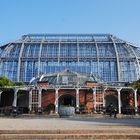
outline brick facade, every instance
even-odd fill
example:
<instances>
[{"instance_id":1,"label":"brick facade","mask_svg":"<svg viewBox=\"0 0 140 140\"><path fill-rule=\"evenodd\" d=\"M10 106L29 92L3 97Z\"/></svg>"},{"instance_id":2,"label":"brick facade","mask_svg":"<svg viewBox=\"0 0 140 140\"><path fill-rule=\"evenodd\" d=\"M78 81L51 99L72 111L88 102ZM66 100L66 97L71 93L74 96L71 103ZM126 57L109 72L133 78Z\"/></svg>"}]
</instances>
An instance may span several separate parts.
<instances>
[{"instance_id":1,"label":"brick facade","mask_svg":"<svg viewBox=\"0 0 140 140\"><path fill-rule=\"evenodd\" d=\"M42 90L42 105L40 105L44 108L46 108L48 105L56 103L55 102L55 90Z\"/></svg>"},{"instance_id":2,"label":"brick facade","mask_svg":"<svg viewBox=\"0 0 140 140\"><path fill-rule=\"evenodd\" d=\"M84 105L86 107L86 111L88 112L92 112L93 110L93 94L91 90L79 90L79 103L80 105ZM42 107L45 108L49 105L52 104L56 105L55 104L55 90L43 90L42 93ZM61 90L63 89L59 90L58 95L60 97L67 94L70 95L74 96L76 101L76 90Z\"/></svg>"},{"instance_id":3,"label":"brick facade","mask_svg":"<svg viewBox=\"0 0 140 140\"><path fill-rule=\"evenodd\" d=\"M94 108L94 98L92 89L80 89L79 92L79 106L84 106L87 113L93 112ZM55 90L42 90L42 102L41 106L44 108L46 108L50 105L54 105L55 107ZM134 107L134 95L131 91L127 90L129 91L121 91L121 98L122 106L130 106ZM74 89L68 90L70 89L63 90L65 89L60 89L58 92L58 97L62 97L62 96L67 94L73 96L75 99L76 102L76 90ZM104 92L104 97L106 101L106 97L108 97L113 96L117 101L118 97L117 92L116 90L106 90L106 92ZM102 94L97 91L96 96L96 107L98 107L98 104L103 102ZM138 107L140 104L140 94L138 94Z\"/></svg>"},{"instance_id":4,"label":"brick facade","mask_svg":"<svg viewBox=\"0 0 140 140\"><path fill-rule=\"evenodd\" d=\"M81 106L85 108L85 112L89 113L94 111L96 109L96 111L101 111L103 106L103 105L106 107L109 103L108 104L105 102L111 102L114 100L116 103L117 107L118 105L118 94L116 90L114 89L107 89L104 93L104 95L105 103L103 104L103 92L102 88L96 90L96 106L95 103L94 105L95 101L93 94L93 90L90 88L88 89L79 89L79 107L81 107ZM41 107L47 110L50 105L52 110L55 111L55 102L56 98L55 89L44 89L42 90L41 99ZM135 107L134 92L132 89L122 89L121 92L121 108L130 107L134 108ZM39 106L39 102L38 97L39 97L39 93L38 89L34 89L36 90L32 90L32 99L31 110L37 110ZM64 95L69 95L69 97L72 96L76 103L76 89L59 89L58 94L58 99ZM21 94L19 91L17 101L17 106L25 108L25 107L28 108L29 98L29 96L21 96ZM1 96L2 101L6 100L3 98L12 99L10 95L12 94L6 94L3 92ZM140 93L138 90L137 95L137 106L140 107ZM7 103L5 106L4 102L1 102L1 107L7 106ZM12 101L6 101L12 105ZM29 93L28 91L24 91L27 93L25 95ZM22 103L21 101L22 99ZM26 107L25 105L26 103ZM95 106L96 108L94 108ZM115 100L114 99L115 97ZM75 106L76 108L76 105Z\"/></svg>"}]
</instances>

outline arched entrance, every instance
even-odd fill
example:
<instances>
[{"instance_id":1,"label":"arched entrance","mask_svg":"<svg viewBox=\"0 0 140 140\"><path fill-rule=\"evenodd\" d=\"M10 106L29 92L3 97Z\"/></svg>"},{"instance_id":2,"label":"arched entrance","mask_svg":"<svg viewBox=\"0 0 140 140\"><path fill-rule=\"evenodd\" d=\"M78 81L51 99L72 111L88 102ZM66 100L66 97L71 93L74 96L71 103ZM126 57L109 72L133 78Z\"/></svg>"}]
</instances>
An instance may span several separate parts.
<instances>
[{"instance_id":1,"label":"arched entrance","mask_svg":"<svg viewBox=\"0 0 140 140\"><path fill-rule=\"evenodd\" d=\"M29 92L28 91L20 90L19 90L17 94L17 106L20 113L28 113L29 111Z\"/></svg>"},{"instance_id":2,"label":"arched entrance","mask_svg":"<svg viewBox=\"0 0 140 140\"><path fill-rule=\"evenodd\" d=\"M116 107L117 109L118 105L118 99L116 95L111 95L113 94L109 95L106 95L105 98L105 107L107 107L112 103L114 107Z\"/></svg>"},{"instance_id":3,"label":"arched entrance","mask_svg":"<svg viewBox=\"0 0 140 140\"><path fill-rule=\"evenodd\" d=\"M71 106L75 107L76 105L76 100L75 96L74 96L70 94L64 94L63 96L62 94L59 98L58 102L59 106Z\"/></svg>"},{"instance_id":4,"label":"arched entrance","mask_svg":"<svg viewBox=\"0 0 140 140\"><path fill-rule=\"evenodd\" d=\"M14 99L14 93L13 89L8 89L4 90L1 94L1 98L0 107L11 107Z\"/></svg>"},{"instance_id":5,"label":"arched entrance","mask_svg":"<svg viewBox=\"0 0 140 140\"><path fill-rule=\"evenodd\" d=\"M0 113L4 113L6 115L10 115L10 114L12 110L12 106L14 98L14 90L12 89L4 89L4 90L1 94L0 110Z\"/></svg>"}]
</instances>

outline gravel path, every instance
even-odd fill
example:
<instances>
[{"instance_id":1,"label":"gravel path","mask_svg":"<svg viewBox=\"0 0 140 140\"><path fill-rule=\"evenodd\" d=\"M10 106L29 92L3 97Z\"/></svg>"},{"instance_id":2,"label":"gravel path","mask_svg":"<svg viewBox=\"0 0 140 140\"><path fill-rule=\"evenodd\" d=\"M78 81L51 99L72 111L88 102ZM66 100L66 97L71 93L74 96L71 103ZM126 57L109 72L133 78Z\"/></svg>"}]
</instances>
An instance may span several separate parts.
<instances>
[{"instance_id":1,"label":"gravel path","mask_svg":"<svg viewBox=\"0 0 140 140\"><path fill-rule=\"evenodd\" d=\"M59 129L63 130L70 129L74 130L79 129L79 130L82 129L82 130L87 129L117 129L125 129L125 128L129 129L136 128L140 128L140 119L123 119L105 118L66 118L0 118L0 130L55 130Z\"/></svg>"}]
</instances>

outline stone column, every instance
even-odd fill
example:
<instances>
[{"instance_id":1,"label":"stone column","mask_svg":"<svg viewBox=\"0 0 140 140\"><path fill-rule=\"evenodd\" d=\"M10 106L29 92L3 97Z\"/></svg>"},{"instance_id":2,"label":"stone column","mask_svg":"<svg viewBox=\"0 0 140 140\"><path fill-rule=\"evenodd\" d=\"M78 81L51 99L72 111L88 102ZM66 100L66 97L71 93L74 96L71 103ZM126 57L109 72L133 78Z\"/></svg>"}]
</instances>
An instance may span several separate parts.
<instances>
[{"instance_id":1,"label":"stone column","mask_svg":"<svg viewBox=\"0 0 140 140\"><path fill-rule=\"evenodd\" d=\"M105 94L104 96L106 89L104 89L103 92L103 108L105 108Z\"/></svg>"},{"instance_id":2,"label":"stone column","mask_svg":"<svg viewBox=\"0 0 140 140\"><path fill-rule=\"evenodd\" d=\"M15 107L17 107L17 97L18 89L14 89L14 98L12 106Z\"/></svg>"},{"instance_id":3,"label":"stone column","mask_svg":"<svg viewBox=\"0 0 140 140\"><path fill-rule=\"evenodd\" d=\"M121 113L121 97L120 93L121 89L117 89L118 95L118 111L120 115Z\"/></svg>"},{"instance_id":4,"label":"stone column","mask_svg":"<svg viewBox=\"0 0 140 140\"><path fill-rule=\"evenodd\" d=\"M135 111L137 114L137 90L134 90L134 97L135 107Z\"/></svg>"},{"instance_id":5,"label":"stone column","mask_svg":"<svg viewBox=\"0 0 140 140\"><path fill-rule=\"evenodd\" d=\"M58 114L58 93L59 89L55 89L55 113Z\"/></svg>"},{"instance_id":6,"label":"stone column","mask_svg":"<svg viewBox=\"0 0 140 140\"><path fill-rule=\"evenodd\" d=\"M32 109L32 90L30 90L29 93L29 110L31 113Z\"/></svg>"},{"instance_id":7,"label":"stone column","mask_svg":"<svg viewBox=\"0 0 140 140\"><path fill-rule=\"evenodd\" d=\"M42 97L42 89L39 89L38 100L38 104L39 102L38 107L41 108L42 99L41 101Z\"/></svg>"},{"instance_id":8,"label":"stone column","mask_svg":"<svg viewBox=\"0 0 140 140\"><path fill-rule=\"evenodd\" d=\"M93 90L93 99L94 109L94 113L96 113L96 88L91 89Z\"/></svg>"},{"instance_id":9,"label":"stone column","mask_svg":"<svg viewBox=\"0 0 140 140\"><path fill-rule=\"evenodd\" d=\"M76 111L79 112L79 89L77 87L76 92Z\"/></svg>"}]
</instances>

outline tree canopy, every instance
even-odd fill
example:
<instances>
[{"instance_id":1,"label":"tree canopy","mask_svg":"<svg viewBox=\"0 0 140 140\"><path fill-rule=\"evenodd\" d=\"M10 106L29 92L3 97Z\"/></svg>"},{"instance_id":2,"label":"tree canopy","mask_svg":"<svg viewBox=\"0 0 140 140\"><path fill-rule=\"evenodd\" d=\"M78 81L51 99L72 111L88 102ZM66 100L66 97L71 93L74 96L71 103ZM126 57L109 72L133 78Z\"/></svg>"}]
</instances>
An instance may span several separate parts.
<instances>
[{"instance_id":1,"label":"tree canopy","mask_svg":"<svg viewBox=\"0 0 140 140\"><path fill-rule=\"evenodd\" d=\"M22 82L14 82L10 80L6 77L0 77L0 87L9 86L17 86L24 85L24 83Z\"/></svg>"},{"instance_id":2,"label":"tree canopy","mask_svg":"<svg viewBox=\"0 0 140 140\"><path fill-rule=\"evenodd\" d=\"M135 89L140 89L140 79L136 81L135 81L129 85L131 86Z\"/></svg>"}]
</instances>

